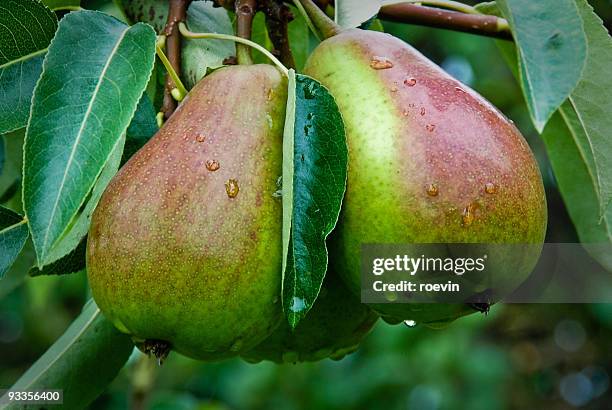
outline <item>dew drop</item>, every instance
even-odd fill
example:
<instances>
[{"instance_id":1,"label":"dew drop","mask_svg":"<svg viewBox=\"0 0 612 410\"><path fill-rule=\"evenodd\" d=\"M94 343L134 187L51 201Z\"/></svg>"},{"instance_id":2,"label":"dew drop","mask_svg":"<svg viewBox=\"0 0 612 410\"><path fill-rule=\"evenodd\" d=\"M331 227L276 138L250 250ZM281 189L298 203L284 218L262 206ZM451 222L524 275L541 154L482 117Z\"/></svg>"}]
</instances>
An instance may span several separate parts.
<instances>
[{"instance_id":1,"label":"dew drop","mask_svg":"<svg viewBox=\"0 0 612 410\"><path fill-rule=\"evenodd\" d=\"M417 84L417 80L414 78L408 78L404 80L404 84L409 87L412 87L416 85Z\"/></svg>"},{"instance_id":2,"label":"dew drop","mask_svg":"<svg viewBox=\"0 0 612 410\"><path fill-rule=\"evenodd\" d=\"M313 82L309 82L308 84L303 87L304 97L307 99L311 100L315 98L316 98L317 87L315 83Z\"/></svg>"},{"instance_id":3,"label":"dew drop","mask_svg":"<svg viewBox=\"0 0 612 410\"><path fill-rule=\"evenodd\" d=\"M206 162L206 167L209 171L213 172L218 170L220 167L220 163L216 160L209 160L207 161Z\"/></svg>"},{"instance_id":4,"label":"dew drop","mask_svg":"<svg viewBox=\"0 0 612 410\"><path fill-rule=\"evenodd\" d=\"M497 192L497 186L493 183L490 182L485 184L485 192L488 194L496 194Z\"/></svg>"},{"instance_id":5,"label":"dew drop","mask_svg":"<svg viewBox=\"0 0 612 410\"><path fill-rule=\"evenodd\" d=\"M200 143L204 142L206 140L206 136L202 134L198 134L196 137L196 141Z\"/></svg>"},{"instance_id":6,"label":"dew drop","mask_svg":"<svg viewBox=\"0 0 612 410\"><path fill-rule=\"evenodd\" d=\"M391 61L386 57L375 56L371 58L370 67L376 70L391 69L394 65L392 61Z\"/></svg>"},{"instance_id":7,"label":"dew drop","mask_svg":"<svg viewBox=\"0 0 612 410\"><path fill-rule=\"evenodd\" d=\"M432 197L434 197L438 196L439 192L439 189L437 184L433 183L431 184L429 184L426 188L427 194Z\"/></svg>"},{"instance_id":8,"label":"dew drop","mask_svg":"<svg viewBox=\"0 0 612 410\"><path fill-rule=\"evenodd\" d=\"M238 196L239 190L238 181L235 179L229 179L225 184L227 194L229 198L234 198Z\"/></svg>"},{"instance_id":9,"label":"dew drop","mask_svg":"<svg viewBox=\"0 0 612 410\"><path fill-rule=\"evenodd\" d=\"M428 124L427 126L426 124L426 130L429 132L433 132L435 130L436 126L437 125L432 124Z\"/></svg>"},{"instance_id":10,"label":"dew drop","mask_svg":"<svg viewBox=\"0 0 612 410\"><path fill-rule=\"evenodd\" d=\"M406 117L409 115L409 111L406 109L404 109L403 112L403 116L407 116Z\"/></svg>"},{"instance_id":11,"label":"dew drop","mask_svg":"<svg viewBox=\"0 0 612 410\"><path fill-rule=\"evenodd\" d=\"M416 321L412 320L405 320L404 323L406 326L411 328L416 326L417 325Z\"/></svg>"},{"instance_id":12,"label":"dew drop","mask_svg":"<svg viewBox=\"0 0 612 410\"><path fill-rule=\"evenodd\" d=\"M306 308L306 304L304 299L297 297L293 297L291 305L289 308L292 312L296 313L304 311Z\"/></svg>"},{"instance_id":13,"label":"dew drop","mask_svg":"<svg viewBox=\"0 0 612 410\"><path fill-rule=\"evenodd\" d=\"M424 107L421 107L420 111L420 115L423 116L426 114L426 111Z\"/></svg>"}]
</instances>

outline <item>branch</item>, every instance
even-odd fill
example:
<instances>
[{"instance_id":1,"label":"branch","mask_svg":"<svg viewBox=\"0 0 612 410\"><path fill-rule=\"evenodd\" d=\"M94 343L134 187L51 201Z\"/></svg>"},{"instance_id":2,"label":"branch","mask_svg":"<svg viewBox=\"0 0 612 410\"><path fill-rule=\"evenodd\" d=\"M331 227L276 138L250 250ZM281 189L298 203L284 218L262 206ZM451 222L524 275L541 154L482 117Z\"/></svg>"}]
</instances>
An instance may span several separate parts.
<instances>
[{"instance_id":1,"label":"branch","mask_svg":"<svg viewBox=\"0 0 612 410\"><path fill-rule=\"evenodd\" d=\"M266 25L270 39L282 63L289 68L295 68L296 66L294 57L290 47L288 31L288 24L295 18L287 5L280 3L275 0L263 0L263 10L266 16Z\"/></svg>"},{"instance_id":2,"label":"branch","mask_svg":"<svg viewBox=\"0 0 612 410\"><path fill-rule=\"evenodd\" d=\"M192 0L168 0L169 4L169 11L167 23L163 33L166 37L166 54L173 68L176 73L181 73L181 37L178 30L178 23L186 21L186 11ZM167 74L162 109L165 119L169 118L176 108L177 104L171 93L176 86L169 75Z\"/></svg>"},{"instance_id":3,"label":"branch","mask_svg":"<svg viewBox=\"0 0 612 410\"><path fill-rule=\"evenodd\" d=\"M487 15L467 14L404 3L385 6L379 12L378 17L383 20L441 28L507 40L512 40L513 38L506 20L495 16Z\"/></svg>"},{"instance_id":4,"label":"branch","mask_svg":"<svg viewBox=\"0 0 612 410\"><path fill-rule=\"evenodd\" d=\"M235 10L237 18L237 23L236 32L237 36L245 39L250 40L252 35L252 25L254 17L257 11L257 0L237 0L235 6ZM243 44L236 44L238 64L252 64L253 62L251 51L251 48Z\"/></svg>"}]
</instances>

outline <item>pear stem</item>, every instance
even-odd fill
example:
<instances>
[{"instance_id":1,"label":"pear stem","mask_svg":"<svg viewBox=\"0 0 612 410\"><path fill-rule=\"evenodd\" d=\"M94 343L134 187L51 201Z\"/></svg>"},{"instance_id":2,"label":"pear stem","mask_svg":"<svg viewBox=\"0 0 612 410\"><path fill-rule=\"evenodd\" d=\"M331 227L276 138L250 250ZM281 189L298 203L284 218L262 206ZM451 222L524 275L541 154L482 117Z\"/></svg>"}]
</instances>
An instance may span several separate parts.
<instances>
[{"instance_id":1,"label":"pear stem","mask_svg":"<svg viewBox=\"0 0 612 410\"><path fill-rule=\"evenodd\" d=\"M163 51L160 43L164 44L161 39L158 39L156 46L156 53L162 62L167 71L168 74L175 86L171 91L171 96L180 102L187 95L187 91L180 78L174 69L172 65Z\"/></svg>"},{"instance_id":2,"label":"pear stem","mask_svg":"<svg viewBox=\"0 0 612 410\"><path fill-rule=\"evenodd\" d=\"M252 24L256 11L256 0L237 0L235 7L235 11L237 18L237 23L236 32L237 36L249 40L251 39L252 31ZM253 64L253 59L251 53L251 48L246 45L238 43L236 46L237 58L239 64L244 65L249 65Z\"/></svg>"},{"instance_id":3,"label":"pear stem","mask_svg":"<svg viewBox=\"0 0 612 410\"><path fill-rule=\"evenodd\" d=\"M232 41L249 46L259 51L267 57L282 71L285 76L288 76L288 70L275 56L262 46L250 40L235 36L217 33L195 33L190 31L185 24L181 22L179 25L179 31L184 37L194 39L212 39Z\"/></svg>"},{"instance_id":4,"label":"pear stem","mask_svg":"<svg viewBox=\"0 0 612 410\"><path fill-rule=\"evenodd\" d=\"M342 28L331 19L311 0L294 0L294 2L300 11L300 12L304 11L309 18L312 25L318 29L323 39L326 39L334 36L338 34L342 31Z\"/></svg>"}]
</instances>

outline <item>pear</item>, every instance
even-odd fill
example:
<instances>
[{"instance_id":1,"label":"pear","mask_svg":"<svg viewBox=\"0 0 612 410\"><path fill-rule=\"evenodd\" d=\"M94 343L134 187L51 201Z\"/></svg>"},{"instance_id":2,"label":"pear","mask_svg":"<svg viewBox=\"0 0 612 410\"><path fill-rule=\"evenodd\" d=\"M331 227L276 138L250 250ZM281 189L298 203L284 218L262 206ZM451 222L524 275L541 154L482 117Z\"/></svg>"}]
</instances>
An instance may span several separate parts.
<instances>
[{"instance_id":1,"label":"pear","mask_svg":"<svg viewBox=\"0 0 612 410\"><path fill-rule=\"evenodd\" d=\"M128 334L146 350L161 356L169 348L192 358L213 361L237 355L252 348L272 333L282 318L280 298L282 253L281 234L282 213L281 202L277 197L277 182L282 172L282 139L288 82L276 68L266 65L224 67L212 73L197 84L170 119L148 143L130 159L109 184L93 216L87 247L87 271L94 299L104 314L123 332Z\"/></svg>"},{"instance_id":2,"label":"pear","mask_svg":"<svg viewBox=\"0 0 612 410\"><path fill-rule=\"evenodd\" d=\"M289 363L319 361L328 358L339 360L356 350L364 337L370 332L378 318L376 314L349 291L335 272L328 271L319 295L313 307L306 317L299 324L293 331L285 320L274 332L274 333L253 349L241 355L246 361L255 363L264 360L280 363Z\"/></svg>"},{"instance_id":3,"label":"pear","mask_svg":"<svg viewBox=\"0 0 612 410\"><path fill-rule=\"evenodd\" d=\"M537 260L546 231L547 211L542 179L536 162L526 142L514 124L484 98L452 77L409 45L389 34L355 29L343 31L321 43L310 56L304 71L325 85L335 97L345 122L349 152L348 186L341 216L332 241L335 268L356 295L360 294L360 253L362 244L419 244L426 243L535 244L522 253L509 252L501 258L496 278L503 277L516 287L528 276ZM468 305L389 303L373 306L390 322L413 320L419 323L443 323L476 310Z\"/></svg>"}]
</instances>

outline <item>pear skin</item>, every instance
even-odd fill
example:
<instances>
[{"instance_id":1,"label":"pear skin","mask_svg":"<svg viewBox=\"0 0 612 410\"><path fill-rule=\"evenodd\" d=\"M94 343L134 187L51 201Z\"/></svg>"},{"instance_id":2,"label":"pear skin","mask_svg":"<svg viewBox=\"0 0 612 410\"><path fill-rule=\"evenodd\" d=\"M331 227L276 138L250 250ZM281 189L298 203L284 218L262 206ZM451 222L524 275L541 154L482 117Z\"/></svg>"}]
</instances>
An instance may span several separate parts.
<instances>
[{"instance_id":1,"label":"pear skin","mask_svg":"<svg viewBox=\"0 0 612 410\"><path fill-rule=\"evenodd\" d=\"M278 179L282 173L282 141L287 93L287 81L277 69L268 65L222 67L198 83L164 126L118 173L107 188L93 216L87 246L87 268L94 299L104 314L121 330L145 346L165 345L189 357L205 360L220 360L249 350L271 334L280 322L282 315L280 299L282 249L281 238L282 211L281 202L275 195Z\"/></svg>"},{"instance_id":2,"label":"pear skin","mask_svg":"<svg viewBox=\"0 0 612 410\"><path fill-rule=\"evenodd\" d=\"M547 209L542 179L535 159L519 130L497 109L476 92L453 78L409 45L388 34L354 29L348 30L326 40L317 47L306 64L305 73L322 82L335 97L345 122L349 152L348 185L341 216L332 240L335 268L356 295L360 294L360 253L362 244L477 243L537 244L524 255L507 255L507 270L498 274L519 285L530 273L537 259L547 226ZM420 323L445 321L476 311L465 305L380 304L374 307L390 321L414 320Z\"/></svg>"}]
</instances>

